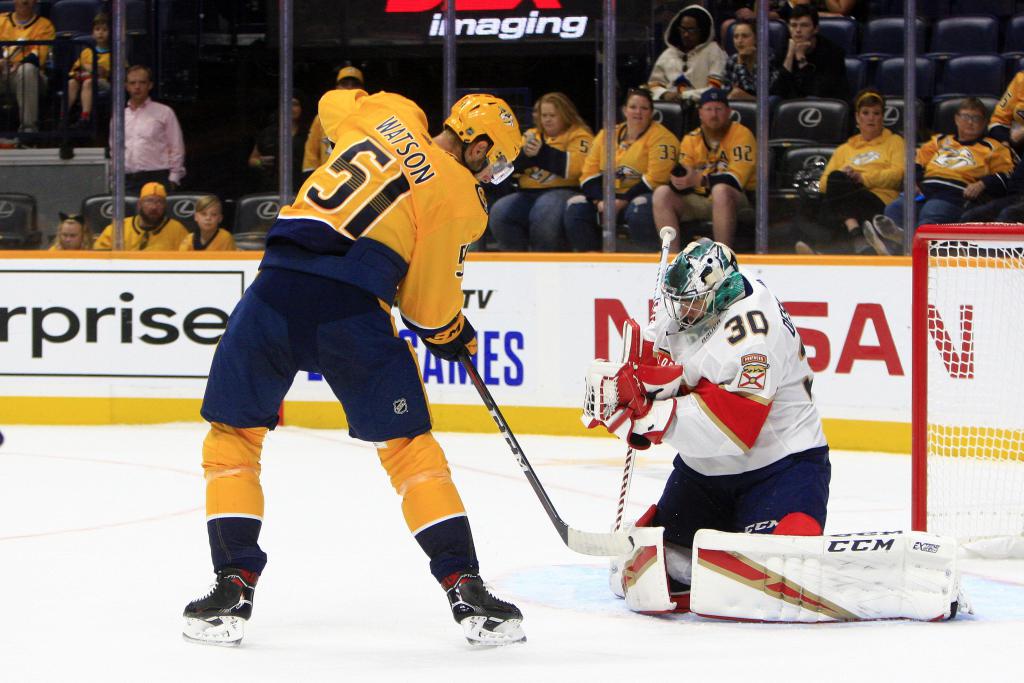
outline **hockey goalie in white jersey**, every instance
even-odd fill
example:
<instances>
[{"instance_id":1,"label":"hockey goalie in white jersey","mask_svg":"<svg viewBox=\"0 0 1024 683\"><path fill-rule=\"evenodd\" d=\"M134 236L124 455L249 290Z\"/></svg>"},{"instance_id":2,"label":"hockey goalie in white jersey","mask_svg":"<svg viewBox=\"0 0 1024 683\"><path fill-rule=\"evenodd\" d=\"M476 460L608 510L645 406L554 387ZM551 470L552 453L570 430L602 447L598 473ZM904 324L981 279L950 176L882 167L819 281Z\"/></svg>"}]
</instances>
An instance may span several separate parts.
<instances>
[{"instance_id":1,"label":"hockey goalie in white jersey","mask_svg":"<svg viewBox=\"0 0 1024 683\"><path fill-rule=\"evenodd\" d=\"M811 392L813 377L798 333L786 310L762 282L741 275L734 253L726 246L706 239L688 244L665 271L652 323L642 333L633 321L626 325L625 352L621 362L594 361L588 373L584 420L589 427L602 425L638 450L665 443L678 453L661 498L631 528L635 551L613 563L611 588L639 612L692 611L709 616L770 621L826 621L903 617L924 619L947 618L956 611L955 542L926 535L892 532L823 537L830 482L829 450Z\"/></svg>"}]
</instances>

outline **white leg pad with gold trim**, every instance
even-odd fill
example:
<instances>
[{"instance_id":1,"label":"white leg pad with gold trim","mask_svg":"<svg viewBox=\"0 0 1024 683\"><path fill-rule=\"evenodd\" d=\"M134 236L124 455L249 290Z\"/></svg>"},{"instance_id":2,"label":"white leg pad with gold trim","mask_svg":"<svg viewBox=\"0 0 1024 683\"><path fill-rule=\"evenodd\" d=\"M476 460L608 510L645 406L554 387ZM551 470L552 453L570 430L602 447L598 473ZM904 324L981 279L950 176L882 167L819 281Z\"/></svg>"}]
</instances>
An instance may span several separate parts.
<instances>
[{"instance_id":1,"label":"white leg pad with gold trim","mask_svg":"<svg viewBox=\"0 0 1024 683\"><path fill-rule=\"evenodd\" d=\"M707 617L774 622L827 622L903 618L930 621L952 618L958 609L971 612L961 592L955 539L918 532L880 532L826 536L791 536L760 534L728 533L705 529L696 533L690 606L693 612Z\"/></svg>"},{"instance_id":2,"label":"white leg pad with gold trim","mask_svg":"<svg viewBox=\"0 0 1024 683\"><path fill-rule=\"evenodd\" d=\"M630 610L645 613L672 612L677 605L670 599L663 541L664 527L635 527L630 530L630 536L634 543L633 553L617 558L613 562L610 580L613 593L625 597L626 603Z\"/></svg>"}]
</instances>

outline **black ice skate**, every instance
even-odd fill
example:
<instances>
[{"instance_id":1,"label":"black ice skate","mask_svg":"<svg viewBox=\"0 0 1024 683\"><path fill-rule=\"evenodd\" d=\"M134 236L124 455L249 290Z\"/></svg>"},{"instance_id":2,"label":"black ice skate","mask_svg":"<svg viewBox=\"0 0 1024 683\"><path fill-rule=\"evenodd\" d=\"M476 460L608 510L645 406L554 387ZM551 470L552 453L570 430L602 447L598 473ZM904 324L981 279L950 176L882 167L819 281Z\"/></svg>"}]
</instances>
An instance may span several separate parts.
<instances>
[{"instance_id":1,"label":"black ice skate","mask_svg":"<svg viewBox=\"0 0 1024 683\"><path fill-rule=\"evenodd\" d=\"M218 570L216 582L206 595L189 603L184 610L185 624L182 636L188 641L222 646L238 646L244 635L244 624L251 617L253 604L254 590L259 575L254 572L232 568Z\"/></svg>"},{"instance_id":2,"label":"black ice skate","mask_svg":"<svg viewBox=\"0 0 1024 683\"><path fill-rule=\"evenodd\" d=\"M521 627L522 613L515 605L501 600L491 594L479 576L474 574L463 574L450 577L444 583L455 620L462 625L467 640L473 645L502 645L525 641L526 637Z\"/></svg>"}]
</instances>

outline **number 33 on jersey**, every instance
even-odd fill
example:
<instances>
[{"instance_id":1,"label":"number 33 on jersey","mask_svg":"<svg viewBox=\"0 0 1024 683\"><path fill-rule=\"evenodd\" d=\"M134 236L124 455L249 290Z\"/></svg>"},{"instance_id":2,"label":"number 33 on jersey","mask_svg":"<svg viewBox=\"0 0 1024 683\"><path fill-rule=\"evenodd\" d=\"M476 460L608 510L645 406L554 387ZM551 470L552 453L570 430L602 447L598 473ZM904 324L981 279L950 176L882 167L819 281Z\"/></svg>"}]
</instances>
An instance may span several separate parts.
<instances>
[{"instance_id":1,"label":"number 33 on jersey","mask_svg":"<svg viewBox=\"0 0 1024 683\"><path fill-rule=\"evenodd\" d=\"M413 102L399 95L382 92L370 95L360 90L334 90L323 95L318 110L326 135L335 143L329 161L314 171L300 189L294 204L283 208L267 243L290 242L306 251L325 256L349 256L337 261L337 271L324 274L363 287L388 303L397 302L406 321L423 330L441 329L455 319L462 307L461 268L469 245L483 234L488 216L483 192L468 169L431 141L424 112Z\"/></svg>"}]
</instances>

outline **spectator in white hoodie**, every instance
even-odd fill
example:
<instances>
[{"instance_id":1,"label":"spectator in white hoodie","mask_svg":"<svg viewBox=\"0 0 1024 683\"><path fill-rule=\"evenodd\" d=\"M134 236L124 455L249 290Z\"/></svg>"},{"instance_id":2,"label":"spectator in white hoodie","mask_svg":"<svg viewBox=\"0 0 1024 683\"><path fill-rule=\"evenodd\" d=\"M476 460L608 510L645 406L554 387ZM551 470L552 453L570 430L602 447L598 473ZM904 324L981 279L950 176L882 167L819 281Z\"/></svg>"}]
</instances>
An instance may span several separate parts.
<instances>
[{"instance_id":1,"label":"spectator in white hoodie","mask_svg":"<svg viewBox=\"0 0 1024 683\"><path fill-rule=\"evenodd\" d=\"M664 39L667 47L658 57L648 80L648 87L655 99L666 101L696 101L709 86L708 79L710 75L723 73L728 56L714 39L714 23L709 11L698 5L690 5L679 11L666 28Z\"/></svg>"}]
</instances>

